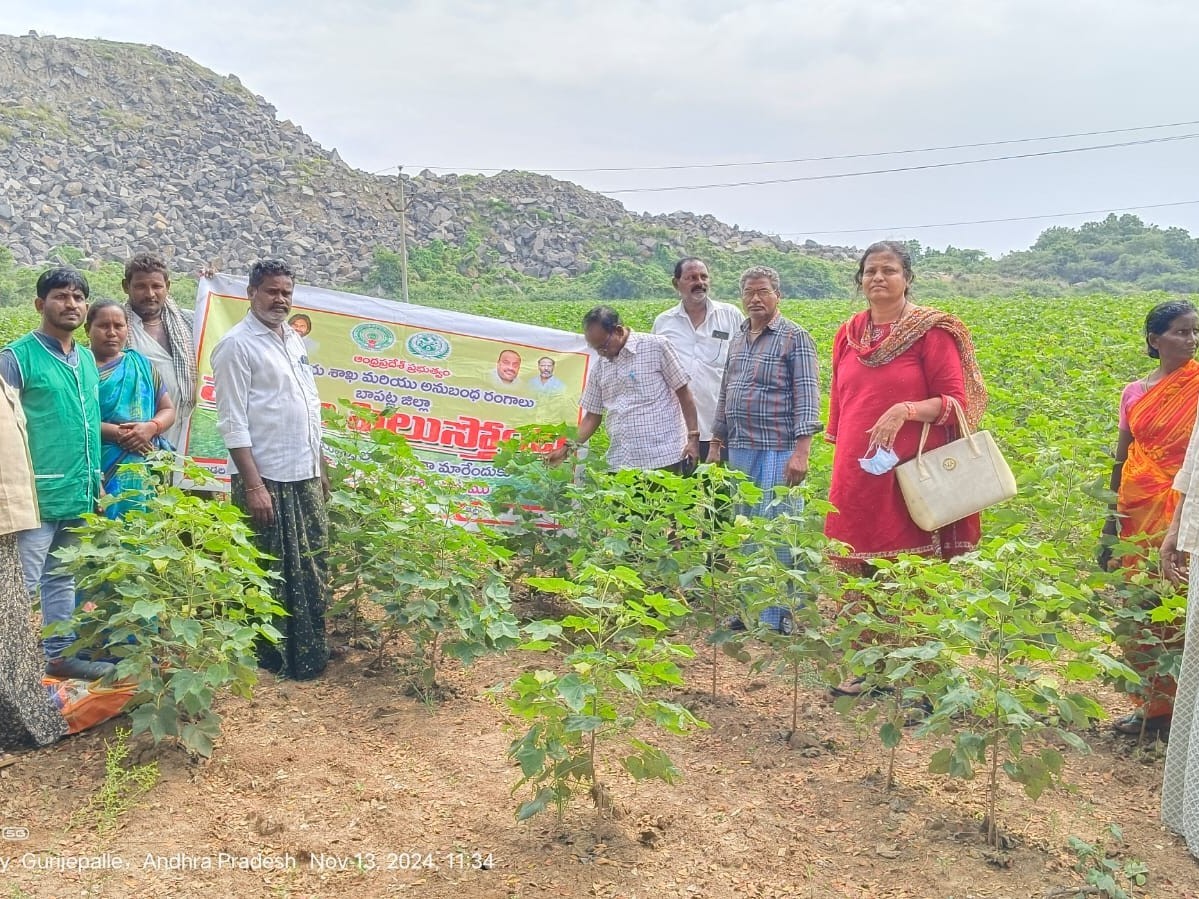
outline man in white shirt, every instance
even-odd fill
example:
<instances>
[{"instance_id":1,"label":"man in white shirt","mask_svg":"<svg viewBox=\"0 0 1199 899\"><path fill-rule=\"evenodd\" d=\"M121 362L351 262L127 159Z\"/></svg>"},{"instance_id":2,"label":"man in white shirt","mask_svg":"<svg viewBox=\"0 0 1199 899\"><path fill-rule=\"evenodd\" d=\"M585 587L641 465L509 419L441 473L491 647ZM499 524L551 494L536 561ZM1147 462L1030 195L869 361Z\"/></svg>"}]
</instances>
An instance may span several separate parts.
<instances>
[{"instance_id":1,"label":"man in white shirt","mask_svg":"<svg viewBox=\"0 0 1199 899\"><path fill-rule=\"evenodd\" d=\"M303 340L286 322L292 303L295 275L281 260L257 261L249 276L250 313L223 336L211 353L219 429L230 455L233 502L251 517L258 547L278 560L272 564L282 577L279 599L289 615L282 623L286 638L278 646L259 646L259 665L287 677L304 680L321 674L330 658L325 633L325 612L329 598L327 480L321 442L321 405Z\"/></svg>"},{"instance_id":2,"label":"man in white shirt","mask_svg":"<svg viewBox=\"0 0 1199 899\"><path fill-rule=\"evenodd\" d=\"M690 377L690 387L696 406L700 436L700 461L708 457L717 402L731 338L739 332L744 319L742 311L734 305L712 300L709 295L710 276L706 264L698 258L688 257L676 263L672 283L679 297L679 303L656 316L651 333L667 338Z\"/></svg>"}]
</instances>

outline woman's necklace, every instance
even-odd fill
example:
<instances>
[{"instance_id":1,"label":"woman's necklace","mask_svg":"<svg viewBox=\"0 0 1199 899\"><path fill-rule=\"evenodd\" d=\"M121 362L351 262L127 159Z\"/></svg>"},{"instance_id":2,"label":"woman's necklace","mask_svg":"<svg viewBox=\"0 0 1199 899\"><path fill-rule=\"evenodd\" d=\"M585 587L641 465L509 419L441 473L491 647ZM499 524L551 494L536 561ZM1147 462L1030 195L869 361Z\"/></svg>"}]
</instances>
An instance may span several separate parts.
<instances>
[{"instance_id":1,"label":"woman's necklace","mask_svg":"<svg viewBox=\"0 0 1199 899\"><path fill-rule=\"evenodd\" d=\"M1169 374L1160 367L1145 376L1142 380L1143 387L1147 390L1155 385Z\"/></svg>"},{"instance_id":2,"label":"woman's necklace","mask_svg":"<svg viewBox=\"0 0 1199 899\"><path fill-rule=\"evenodd\" d=\"M872 312L868 311L868 318L864 335L867 346L874 343L880 338L881 332L877 329L885 325L892 325L902 320L906 315L908 310L909 302L905 299L904 303L901 309L899 316L891 322L882 323L882 325L876 327L873 318Z\"/></svg>"}]
</instances>

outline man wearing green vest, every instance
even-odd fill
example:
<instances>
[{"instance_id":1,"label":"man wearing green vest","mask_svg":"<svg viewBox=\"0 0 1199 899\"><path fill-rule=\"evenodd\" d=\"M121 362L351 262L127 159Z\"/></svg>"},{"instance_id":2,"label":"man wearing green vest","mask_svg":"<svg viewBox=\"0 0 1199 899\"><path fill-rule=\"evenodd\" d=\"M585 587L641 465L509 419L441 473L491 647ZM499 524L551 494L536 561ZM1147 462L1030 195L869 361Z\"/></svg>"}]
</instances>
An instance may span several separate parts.
<instances>
[{"instance_id":1,"label":"man wearing green vest","mask_svg":"<svg viewBox=\"0 0 1199 899\"><path fill-rule=\"evenodd\" d=\"M18 546L24 579L31 596L40 589L43 625L72 619L76 591L74 577L57 564L56 551L78 541L69 529L80 525L82 514L96 511L100 490L100 420L97 367L90 350L76 343L72 334L85 320L89 290L86 279L75 269L64 267L45 271L38 280L35 307L41 315L41 326L0 351L0 377L18 390L28 424L29 444L36 482L40 527L18 533ZM73 637L57 635L43 639L47 673L54 677L96 679L114 671L114 665L63 656Z\"/></svg>"}]
</instances>

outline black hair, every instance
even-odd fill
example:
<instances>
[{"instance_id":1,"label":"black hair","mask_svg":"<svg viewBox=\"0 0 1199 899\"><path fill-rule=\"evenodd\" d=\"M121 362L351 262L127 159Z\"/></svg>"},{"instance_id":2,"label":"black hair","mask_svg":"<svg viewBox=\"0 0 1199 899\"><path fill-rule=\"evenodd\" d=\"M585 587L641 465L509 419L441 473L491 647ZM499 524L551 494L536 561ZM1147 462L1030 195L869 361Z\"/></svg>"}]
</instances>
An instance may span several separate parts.
<instances>
[{"instance_id":1,"label":"black hair","mask_svg":"<svg viewBox=\"0 0 1199 899\"><path fill-rule=\"evenodd\" d=\"M611 334L622 325L620 314L614 309L608 306L601 305L593 308L583 317L583 331L594 325L601 327L606 333Z\"/></svg>"},{"instance_id":2,"label":"black hair","mask_svg":"<svg viewBox=\"0 0 1199 899\"><path fill-rule=\"evenodd\" d=\"M298 321L303 321L308 327L309 333L311 333L312 327L312 321L309 315L302 313L296 313L288 318L287 322L290 325Z\"/></svg>"},{"instance_id":3,"label":"black hair","mask_svg":"<svg viewBox=\"0 0 1199 899\"><path fill-rule=\"evenodd\" d=\"M122 304L115 300L110 298L102 298L91 304L88 309L85 320L85 328L90 329L99 311L109 307L115 307L121 310L124 317L124 308Z\"/></svg>"},{"instance_id":4,"label":"black hair","mask_svg":"<svg viewBox=\"0 0 1199 899\"><path fill-rule=\"evenodd\" d=\"M159 273L163 275L164 279L169 282L170 278L169 268L163 258L155 253L143 252L135 255L126 262L124 270L124 281L129 282L136 273Z\"/></svg>"},{"instance_id":5,"label":"black hair","mask_svg":"<svg viewBox=\"0 0 1199 899\"><path fill-rule=\"evenodd\" d=\"M36 294L39 299L45 300L51 291L62 288L79 288L86 299L90 294L90 288L86 279L77 269L67 266L63 266L50 269L42 273L36 284Z\"/></svg>"},{"instance_id":6,"label":"black hair","mask_svg":"<svg viewBox=\"0 0 1199 899\"><path fill-rule=\"evenodd\" d=\"M877 242L869 246L861 256L857 270L854 277L854 282L857 289L861 289L866 260L872 255L878 253L889 253L895 255L900 261L906 280L910 284L914 277L911 252L903 242L889 240ZM905 298L908 293L908 288L905 288Z\"/></svg>"},{"instance_id":7,"label":"black hair","mask_svg":"<svg viewBox=\"0 0 1199 899\"><path fill-rule=\"evenodd\" d=\"M1145 320L1144 333L1149 357L1155 359L1161 358L1159 351L1149 343L1151 337L1164 335L1169 329L1172 322L1180 316L1197 312L1196 307L1188 301L1182 300L1173 300L1158 304L1151 309Z\"/></svg>"},{"instance_id":8,"label":"black hair","mask_svg":"<svg viewBox=\"0 0 1199 899\"><path fill-rule=\"evenodd\" d=\"M278 259L258 260L251 268L248 283L249 290L253 291L265 280L270 277L283 276L295 281L294 270L286 263Z\"/></svg>"},{"instance_id":9,"label":"black hair","mask_svg":"<svg viewBox=\"0 0 1199 899\"><path fill-rule=\"evenodd\" d=\"M706 263L700 258L692 256L688 256L681 259L675 264L673 272L673 279L677 280L681 278L685 267L688 263L695 262L702 264L706 267Z\"/></svg>"}]
</instances>

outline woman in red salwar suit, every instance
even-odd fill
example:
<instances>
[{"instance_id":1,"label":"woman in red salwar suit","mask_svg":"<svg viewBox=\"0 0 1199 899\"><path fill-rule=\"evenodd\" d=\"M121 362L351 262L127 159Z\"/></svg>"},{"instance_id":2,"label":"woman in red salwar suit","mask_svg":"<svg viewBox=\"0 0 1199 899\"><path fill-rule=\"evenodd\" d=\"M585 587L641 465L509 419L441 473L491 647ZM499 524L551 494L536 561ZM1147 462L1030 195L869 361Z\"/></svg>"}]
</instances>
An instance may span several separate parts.
<instances>
[{"instance_id":1,"label":"woman in red salwar suit","mask_svg":"<svg viewBox=\"0 0 1199 899\"><path fill-rule=\"evenodd\" d=\"M976 549L981 534L977 513L932 532L924 531L911 519L893 469L877 475L864 471L858 460L871 456L880 447L893 451L901 463L915 457L923 423L932 424L925 449L933 449L957 438L956 418L949 397L961 404L971 428L977 425L987 400L968 330L955 316L911 303L908 293L913 276L909 251L899 242L885 241L870 246L861 258L855 280L869 306L841 326L834 338L829 420L825 438L836 445L829 497L835 509L826 519L825 534L848 545L849 555L832 558L836 565L865 574L872 559L914 554L949 558Z\"/></svg>"}]
</instances>

